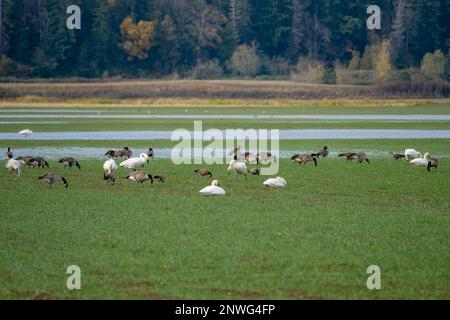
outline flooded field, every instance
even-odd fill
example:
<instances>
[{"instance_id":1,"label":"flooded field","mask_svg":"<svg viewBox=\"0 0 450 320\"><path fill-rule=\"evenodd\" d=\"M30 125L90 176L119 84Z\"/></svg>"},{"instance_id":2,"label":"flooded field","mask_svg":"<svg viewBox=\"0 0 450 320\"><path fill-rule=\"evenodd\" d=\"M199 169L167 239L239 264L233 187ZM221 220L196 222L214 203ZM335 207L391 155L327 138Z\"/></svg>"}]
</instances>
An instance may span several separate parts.
<instances>
[{"instance_id":1,"label":"flooded field","mask_svg":"<svg viewBox=\"0 0 450 320\"><path fill-rule=\"evenodd\" d=\"M382 130L360 129L294 129L292 130L279 130L280 134L280 139L286 140L317 139L397 139L450 139L450 130ZM22 139L43 140L131 140L154 139L168 140L171 139L173 131L87 131L85 132L82 131L78 132L34 132L32 136ZM16 140L22 138L17 132L0 133L0 140ZM225 130L221 130L222 134L225 134ZM193 137L193 131L189 132Z\"/></svg>"}]
</instances>

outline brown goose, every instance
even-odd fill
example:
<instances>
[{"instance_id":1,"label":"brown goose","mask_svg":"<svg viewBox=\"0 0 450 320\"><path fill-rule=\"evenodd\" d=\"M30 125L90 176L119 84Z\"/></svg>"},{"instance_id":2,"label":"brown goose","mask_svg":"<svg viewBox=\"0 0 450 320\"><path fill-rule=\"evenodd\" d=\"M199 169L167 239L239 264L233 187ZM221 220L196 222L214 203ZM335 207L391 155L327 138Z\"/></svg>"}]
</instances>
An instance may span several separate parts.
<instances>
[{"instance_id":1,"label":"brown goose","mask_svg":"<svg viewBox=\"0 0 450 320\"><path fill-rule=\"evenodd\" d=\"M120 157L122 160L124 157L128 159L131 158L132 154L132 152L128 147L124 147L124 149L120 150L114 150L116 149L109 150L105 153L105 157L106 156L109 158L115 158Z\"/></svg>"},{"instance_id":2,"label":"brown goose","mask_svg":"<svg viewBox=\"0 0 450 320\"><path fill-rule=\"evenodd\" d=\"M322 149L316 154L318 158L319 157L326 158L329 154L328 147L326 146L324 146L323 149Z\"/></svg>"},{"instance_id":3,"label":"brown goose","mask_svg":"<svg viewBox=\"0 0 450 320\"><path fill-rule=\"evenodd\" d=\"M396 160L398 160L406 157L405 156L404 154L398 153L389 152L389 155Z\"/></svg>"},{"instance_id":4,"label":"brown goose","mask_svg":"<svg viewBox=\"0 0 450 320\"><path fill-rule=\"evenodd\" d=\"M68 183L66 179L59 174L55 172L50 172L40 177L37 179L44 181L48 183L50 188L54 183L55 183L61 180L64 184L66 189L68 188Z\"/></svg>"},{"instance_id":5,"label":"brown goose","mask_svg":"<svg viewBox=\"0 0 450 320\"><path fill-rule=\"evenodd\" d=\"M79 169L81 169L81 167L79 163L74 159L76 158L70 157L64 157L58 161L58 163L62 163L65 169L68 165L71 169L74 165Z\"/></svg>"},{"instance_id":6,"label":"brown goose","mask_svg":"<svg viewBox=\"0 0 450 320\"><path fill-rule=\"evenodd\" d=\"M259 177L260 173L260 170L257 168L251 168L253 169L249 169L248 172L253 175L255 176L258 175Z\"/></svg>"},{"instance_id":7,"label":"brown goose","mask_svg":"<svg viewBox=\"0 0 450 320\"><path fill-rule=\"evenodd\" d=\"M348 152L346 153L342 153L337 156L340 157L344 157L348 160L346 161L351 161L355 159L357 159L357 157L356 153L352 152Z\"/></svg>"},{"instance_id":8,"label":"brown goose","mask_svg":"<svg viewBox=\"0 0 450 320\"><path fill-rule=\"evenodd\" d=\"M259 152L261 153L257 153L256 160L256 161L258 165L260 161L269 161L274 160L272 161L276 162L276 156L269 152Z\"/></svg>"},{"instance_id":9,"label":"brown goose","mask_svg":"<svg viewBox=\"0 0 450 320\"><path fill-rule=\"evenodd\" d=\"M35 167L42 168L46 167L49 168L49 164L44 158L40 157L33 157L27 164L28 166L32 166Z\"/></svg>"},{"instance_id":10,"label":"brown goose","mask_svg":"<svg viewBox=\"0 0 450 320\"><path fill-rule=\"evenodd\" d=\"M208 176L211 178L212 178L212 174L209 170L202 168L203 169L198 169L194 170L194 172L203 177Z\"/></svg>"},{"instance_id":11,"label":"brown goose","mask_svg":"<svg viewBox=\"0 0 450 320\"><path fill-rule=\"evenodd\" d=\"M116 176L114 172L107 172L109 173L104 173L103 180L107 181L111 181L112 186L113 185L115 184Z\"/></svg>"},{"instance_id":12,"label":"brown goose","mask_svg":"<svg viewBox=\"0 0 450 320\"><path fill-rule=\"evenodd\" d=\"M154 176L153 179L158 181L160 183L164 183L166 179L165 176L161 175L157 175L159 176Z\"/></svg>"},{"instance_id":13,"label":"brown goose","mask_svg":"<svg viewBox=\"0 0 450 320\"><path fill-rule=\"evenodd\" d=\"M148 163L151 158L153 161L154 156L154 152L153 148L150 147L147 152L148 153L146 153L148 157L147 162Z\"/></svg>"},{"instance_id":14,"label":"brown goose","mask_svg":"<svg viewBox=\"0 0 450 320\"><path fill-rule=\"evenodd\" d=\"M31 156L21 156L16 159L17 160L26 165L31 166L31 165L30 161L34 158Z\"/></svg>"},{"instance_id":15,"label":"brown goose","mask_svg":"<svg viewBox=\"0 0 450 320\"><path fill-rule=\"evenodd\" d=\"M314 154L309 155L305 154L294 154L291 158L291 160L296 162L300 164L300 165L305 164L309 162L313 161L316 167L318 165L317 162L316 155Z\"/></svg>"},{"instance_id":16,"label":"brown goose","mask_svg":"<svg viewBox=\"0 0 450 320\"><path fill-rule=\"evenodd\" d=\"M5 153L5 158L8 159L12 159L13 157L13 153L11 151L10 147L8 147L6 152Z\"/></svg>"},{"instance_id":17,"label":"brown goose","mask_svg":"<svg viewBox=\"0 0 450 320\"><path fill-rule=\"evenodd\" d=\"M357 157L359 163L362 163L363 161L367 161L365 162L370 163L369 159L367 154L363 152L358 152L360 153L356 153L356 157Z\"/></svg>"},{"instance_id":18,"label":"brown goose","mask_svg":"<svg viewBox=\"0 0 450 320\"><path fill-rule=\"evenodd\" d=\"M142 185L144 182L149 181L151 182L149 183L153 183L153 177L149 174L143 173L145 172L141 172L135 171L137 172L133 172L126 176L126 179L133 181Z\"/></svg>"},{"instance_id":19,"label":"brown goose","mask_svg":"<svg viewBox=\"0 0 450 320\"><path fill-rule=\"evenodd\" d=\"M431 168L435 168L433 169L437 170L438 164L438 159L436 158L431 158L431 160L430 158L428 162L427 169L430 173L431 172Z\"/></svg>"}]
</instances>

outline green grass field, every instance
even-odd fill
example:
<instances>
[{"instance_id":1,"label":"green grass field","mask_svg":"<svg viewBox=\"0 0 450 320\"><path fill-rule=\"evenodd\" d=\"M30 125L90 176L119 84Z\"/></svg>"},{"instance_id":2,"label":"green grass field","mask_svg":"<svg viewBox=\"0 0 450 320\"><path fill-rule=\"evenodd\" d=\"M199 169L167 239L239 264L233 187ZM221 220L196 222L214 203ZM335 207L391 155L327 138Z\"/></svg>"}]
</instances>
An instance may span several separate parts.
<instances>
[{"instance_id":1,"label":"green grass field","mask_svg":"<svg viewBox=\"0 0 450 320\"><path fill-rule=\"evenodd\" d=\"M320 299L450 299L449 249L450 214L450 139L394 140L282 140L279 148L287 150L319 150L325 143L333 151L370 150L386 155L373 158L370 164L349 163L336 157L319 160L318 166L299 166L286 159L281 160L279 174L289 182L284 190L269 190L261 184L267 177L251 177L247 180L226 175L226 165L173 165L169 159L155 158L144 170L149 173L166 175L166 183L137 185L122 178L129 172L121 167L116 185L112 186L102 180L102 160L80 160L82 169L65 170L52 159L50 169L64 174L70 185L66 191L61 183L50 188L36 178L49 170L26 168L20 178L0 169L0 299L26 299L41 298L44 292L52 299ZM104 130L170 130L174 128L173 120L121 121L113 124L77 119L68 125L0 125L1 132L15 132L25 126L37 131ZM166 140L102 141L43 141L18 139L0 141L0 148L75 147L96 147L101 155L108 148L128 146L132 148L171 148L175 143ZM319 121L312 121L308 127L303 124L229 120L207 123L218 128L304 128L390 128L388 122L338 122L339 127ZM439 156L439 169L432 172L387 157L388 151L401 151L410 147ZM212 180L196 176L192 171L199 167L209 167L228 194L224 197L201 197L198 192ZM66 287L68 265L79 265L82 273L82 290L69 292ZM367 290L368 265L381 266L382 290ZM440 105L428 113L425 107L398 107L398 113L450 114L450 105ZM401 123L403 129L449 129L449 122L430 123L417 121ZM182 120L175 127L193 128L192 120ZM386 114L385 106L369 110L373 114ZM292 114L303 114L303 108L288 107ZM274 107L267 114L285 114ZM320 114L320 108L312 108L307 113ZM245 109L234 108L234 113L246 113ZM363 114L353 109L347 114ZM198 114L190 108L189 113Z\"/></svg>"}]
</instances>

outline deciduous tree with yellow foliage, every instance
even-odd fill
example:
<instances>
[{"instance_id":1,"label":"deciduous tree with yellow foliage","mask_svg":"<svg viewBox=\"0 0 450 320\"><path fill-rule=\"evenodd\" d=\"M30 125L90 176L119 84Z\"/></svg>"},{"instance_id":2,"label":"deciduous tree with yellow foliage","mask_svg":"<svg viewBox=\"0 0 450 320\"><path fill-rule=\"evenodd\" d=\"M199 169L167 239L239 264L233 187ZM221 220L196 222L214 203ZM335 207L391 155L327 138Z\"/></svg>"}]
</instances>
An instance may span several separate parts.
<instances>
[{"instance_id":1,"label":"deciduous tree with yellow foliage","mask_svg":"<svg viewBox=\"0 0 450 320\"><path fill-rule=\"evenodd\" d=\"M131 61L135 59L144 60L148 57L148 51L153 45L154 34L155 28L154 22L141 20L139 23L135 24L130 16L127 16L121 24L120 29L122 40L120 47L125 51L128 56L128 60Z\"/></svg>"}]
</instances>

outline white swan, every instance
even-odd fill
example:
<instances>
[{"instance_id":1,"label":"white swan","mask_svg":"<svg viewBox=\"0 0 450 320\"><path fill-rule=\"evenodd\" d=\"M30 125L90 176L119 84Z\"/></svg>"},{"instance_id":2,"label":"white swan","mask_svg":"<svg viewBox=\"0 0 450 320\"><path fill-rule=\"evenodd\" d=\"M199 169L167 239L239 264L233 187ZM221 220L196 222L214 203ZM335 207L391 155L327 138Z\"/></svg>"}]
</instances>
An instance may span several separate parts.
<instances>
[{"instance_id":1,"label":"white swan","mask_svg":"<svg viewBox=\"0 0 450 320\"><path fill-rule=\"evenodd\" d=\"M222 189L219 185L219 181L217 180L213 180L215 181L212 181L211 185L206 187L199 191L202 195L213 195L211 196L218 195L224 195L226 194L224 189Z\"/></svg>"},{"instance_id":2,"label":"white swan","mask_svg":"<svg viewBox=\"0 0 450 320\"><path fill-rule=\"evenodd\" d=\"M428 163L431 158L430 154L428 153L424 153L426 154L422 157L420 153L420 152L418 153L419 157L412 160L409 163L416 166L428 166Z\"/></svg>"},{"instance_id":3,"label":"white swan","mask_svg":"<svg viewBox=\"0 0 450 320\"><path fill-rule=\"evenodd\" d=\"M421 157L421 156L420 152L418 152L414 149L406 149L404 153L405 157L407 161L413 160L413 159Z\"/></svg>"},{"instance_id":4,"label":"white swan","mask_svg":"<svg viewBox=\"0 0 450 320\"><path fill-rule=\"evenodd\" d=\"M114 159L110 159L104 162L106 163L103 164L103 168L106 173L110 174L114 172L118 169L118 167Z\"/></svg>"},{"instance_id":5,"label":"white swan","mask_svg":"<svg viewBox=\"0 0 450 320\"><path fill-rule=\"evenodd\" d=\"M138 158L131 158L127 160L120 163L119 166L127 168L132 169L142 168L145 164L149 158L147 154L143 153L142 152Z\"/></svg>"},{"instance_id":6,"label":"white swan","mask_svg":"<svg viewBox=\"0 0 450 320\"><path fill-rule=\"evenodd\" d=\"M19 131L18 134L21 135L25 136L26 139L27 137L32 135L33 133L33 131L28 129L24 129L26 130Z\"/></svg>"},{"instance_id":7,"label":"white swan","mask_svg":"<svg viewBox=\"0 0 450 320\"><path fill-rule=\"evenodd\" d=\"M245 162L239 162L237 161L237 157L236 155L232 161L231 161L227 170L228 175L231 173L229 172L233 172L237 175L241 175L243 174L246 178L247 168Z\"/></svg>"},{"instance_id":8,"label":"white swan","mask_svg":"<svg viewBox=\"0 0 450 320\"><path fill-rule=\"evenodd\" d=\"M20 161L9 158L7 161L6 166L6 168L10 173L14 171L17 175L18 176L20 176L22 171L22 164Z\"/></svg>"},{"instance_id":9,"label":"white swan","mask_svg":"<svg viewBox=\"0 0 450 320\"><path fill-rule=\"evenodd\" d=\"M284 178L280 177L275 177L277 178L270 178L263 182L263 185L270 187L277 188L282 188L286 186L287 184L286 180Z\"/></svg>"}]
</instances>

